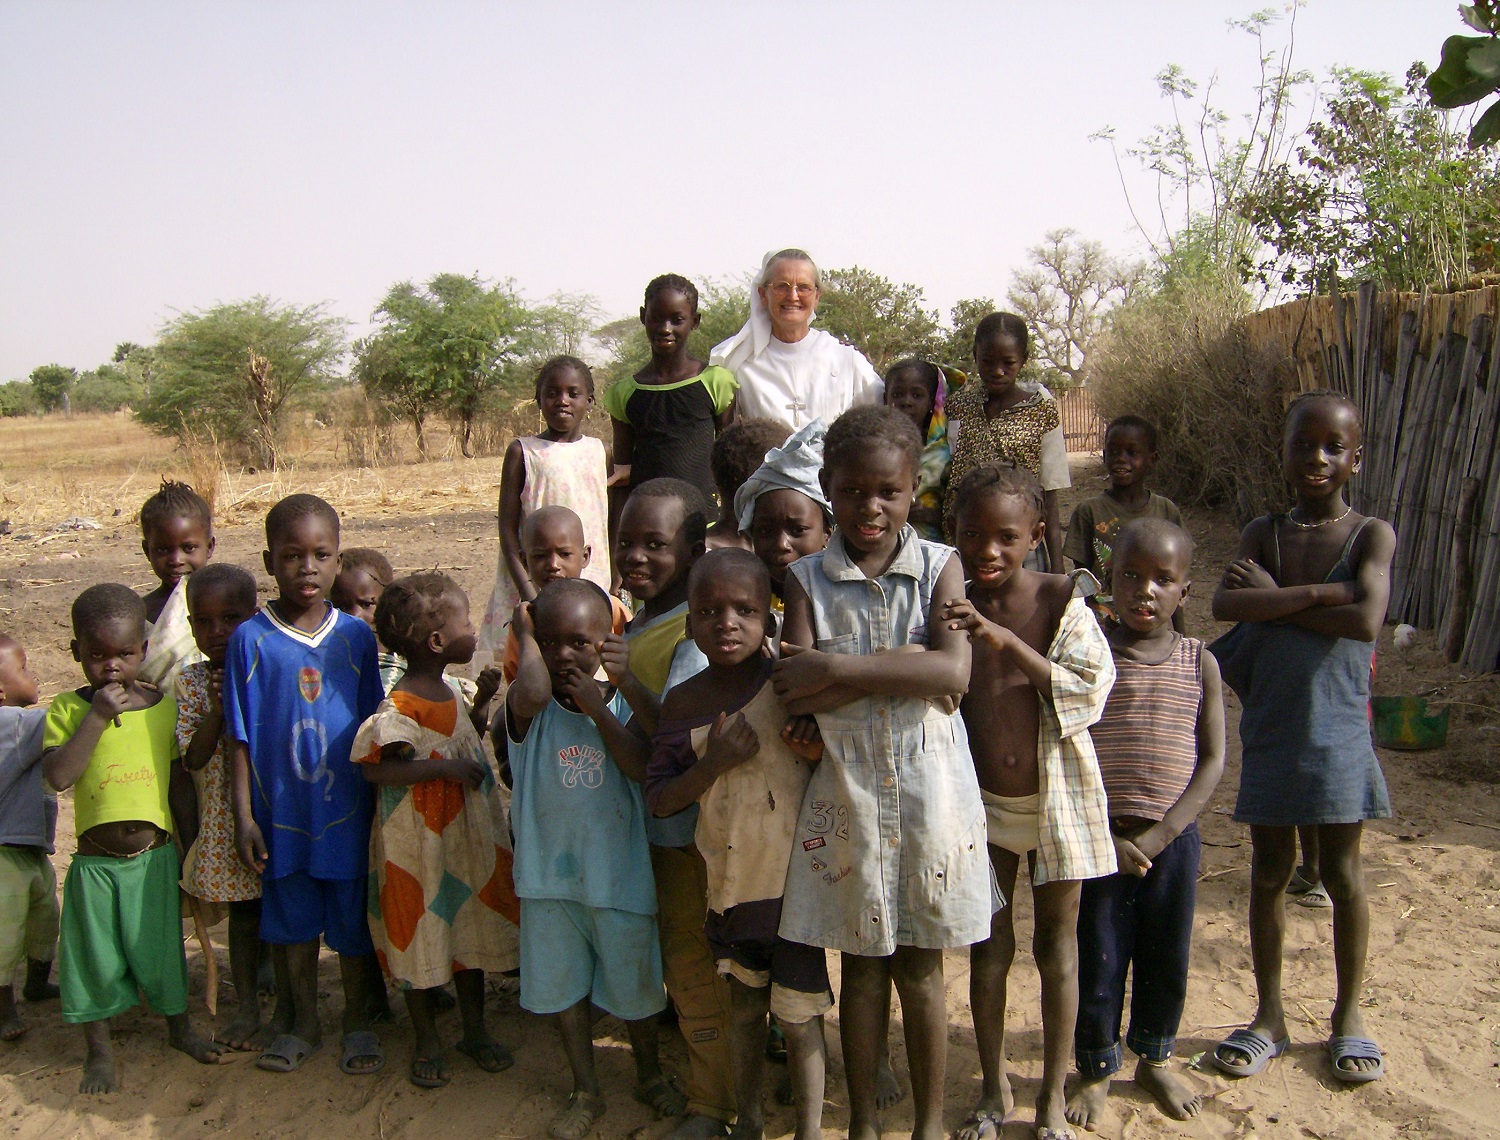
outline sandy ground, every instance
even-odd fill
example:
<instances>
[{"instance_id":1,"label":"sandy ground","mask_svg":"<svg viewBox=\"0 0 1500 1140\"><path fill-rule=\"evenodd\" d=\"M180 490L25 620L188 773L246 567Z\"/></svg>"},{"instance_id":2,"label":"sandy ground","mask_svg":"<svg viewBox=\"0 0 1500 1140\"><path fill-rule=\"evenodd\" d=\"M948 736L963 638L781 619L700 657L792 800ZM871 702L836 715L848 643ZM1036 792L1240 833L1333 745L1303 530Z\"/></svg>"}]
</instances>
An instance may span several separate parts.
<instances>
[{"instance_id":1,"label":"sandy ground","mask_svg":"<svg viewBox=\"0 0 1500 1140\"><path fill-rule=\"evenodd\" d=\"M1386 1049L1388 1076L1377 1084L1348 1089L1332 1079L1323 1046L1333 990L1329 913L1291 907L1286 971L1293 1049L1261 1077L1241 1083L1192 1070L1187 1077L1208 1096L1201 1118L1181 1125L1167 1120L1127 1082L1115 1083L1114 1113L1099 1135L1117 1138L1244 1136L1360 1140L1406 1137L1500 1138L1500 859L1500 768L1496 682L1462 677L1423 645L1401 654L1382 643L1377 689L1383 693L1421 692L1438 686L1457 703L1448 747L1431 753L1382 755L1398 816L1367 828L1366 855L1372 909L1371 966L1364 998L1368 1025ZM518 1055L516 1067L495 1077L482 1074L462 1056L452 1056L453 1084L444 1091L418 1091L405 1079L412 1039L403 1015L383 1032L390 1063L374 1078L346 1078L335 1067L339 989L334 961L326 956L322 972L325 1035L331 1045L293 1077L259 1072L243 1053L212 1069L168 1050L160 1020L137 1012L116 1019L123 1088L107 1098L84 1098L76 1092L83 1052L81 1033L62 1024L57 1005L22 1006L31 1030L19 1043L0 1045L0 1120L20 1140L68 1136L197 1136L226 1130L244 1136L539 1137L568 1091L567 1067L551 1031L518 1008L513 991L494 985L489 1000L492 1030ZM1246 930L1249 836L1228 818L1238 777L1237 709L1230 697L1231 737L1227 775L1201 822L1205 843L1191 989L1177 1055L1184 1066L1252 1013L1253 1001ZM68 654L67 606L82 585L113 578L143 589L151 580L130 522L134 500L106 528L44 542L0 538L0 625L23 640L42 679L44 699L80 681ZM401 571L437 566L457 576L481 607L492 579L495 553L492 516L485 511L367 518L354 509L346 520L344 542L383 548ZM1030 1106L1041 1070L1037 972L1024 951L1015 965L1009 1038L1020 1112L1004 1133L1006 1140L1032 1135ZM622 1027L608 1018L599 1024L600 1067L610 1108L595 1134L608 1138L655 1135L664 1130L630 1097L632 1069ZM956 1127L978 1092L978 1070L969 1018L966 955L948 956L950 1031L946 1120ZM1189 607L1193 630L1209 636L1221 629L1206 614L1212 579L1233 550L1234 527L1222 518L1190 512L1202 582ZM218 556L259 570L260 528L241 521L220 529ZM825 1132L839 1135L848 1116L835 1028ZM70 804L65 796L56 861L60 880L73 848ZM194 1016L203 1022L204 963L189 943ZM887 1131L900 1136L912 1126L908 1101L886 1115ZM215 931L223 1004L232 1008L222 930ZM1016 903L1022 944L1029 941L1031 901L1023 889ZM768 1136L789 1135L790 1109L770 1112ZM683 1049L669 1040L664 1050L668 1066L681 1069ZM457 1015L448 1014L443 1031L457 1040Z\"/></svg>"}]
</instances>

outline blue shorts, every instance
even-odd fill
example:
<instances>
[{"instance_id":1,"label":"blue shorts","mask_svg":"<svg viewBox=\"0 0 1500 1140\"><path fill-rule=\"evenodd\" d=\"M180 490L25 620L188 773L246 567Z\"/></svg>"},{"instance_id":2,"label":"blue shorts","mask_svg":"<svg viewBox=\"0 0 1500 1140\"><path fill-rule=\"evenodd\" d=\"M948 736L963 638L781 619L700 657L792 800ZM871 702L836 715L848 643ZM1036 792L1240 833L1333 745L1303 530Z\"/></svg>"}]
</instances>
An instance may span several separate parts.
<instances>
[{"instance_id":1,"label":"blue shorts","mask_svg":"<svg viewBox=\"0 0 1500 1140\"><path fill-rule=\"evenodd\" d=\"M520 899L521 1006L540 1015L561 1013L586 999L624 1021L637 1021L660 1013L666 1005L656 916L588 906L567 900Z\"/></svg>"},{"instance_id":2,"label":"blue shorts","mask_svg":"<svg viewBox=\"0 0 1500 1140\"><path fill-rule=\"evenodd\" d=\"M321 937L330 950L342 955L357 956L375 954L368 918L368 877L337 880L317 879L301 871L277 878L262 880L260 938L267 943L290 945L317 941Z\"/></svg>"}]
</instances>

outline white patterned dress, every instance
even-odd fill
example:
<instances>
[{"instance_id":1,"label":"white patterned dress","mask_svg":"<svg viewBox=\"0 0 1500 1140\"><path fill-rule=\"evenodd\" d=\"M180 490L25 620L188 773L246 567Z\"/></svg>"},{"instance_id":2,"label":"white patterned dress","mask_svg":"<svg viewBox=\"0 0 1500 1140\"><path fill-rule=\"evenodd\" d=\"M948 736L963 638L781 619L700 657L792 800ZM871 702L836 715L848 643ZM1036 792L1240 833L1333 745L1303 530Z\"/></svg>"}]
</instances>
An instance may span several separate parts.
<instances>
[{"instance_id":1,"label":"white patterned dress","mask_svg":"<svg viewBox=\"0 0 1500 1140\"><path fill-rule=\"evenodd\" d=\"M205 901L223 903L251 900L261 898L261 879L239 859L236 849L230 786L228 738L221 732L214 755L202 769L192 773L196 787L199 811L199 831L195 843L184 855L181 882L187 893ZM205 660L183 666L176 679L178 714L176 730L179 748L185 757L195 732L211 707L210 666Z\"/></svg>"},{"instance_id":2,"label":"white patterned dress","mask_svg":"<svg viewBox=\"0 0 1500 1140\"><path fill-rule=\"evenodd\" d=\"M521 496L520 521L543 506L565 506L581 518L585 542L591 549L591 560L582 575L609 592L611 559L608 532L608 459L603 441L586 435L572 442L546 440L536 436L520 437L525 476ZM478 649L498 654L506 643L506 630L520 598L502 550L498 554L495 583L478 634Z\"/></svg>"}]
</instances>

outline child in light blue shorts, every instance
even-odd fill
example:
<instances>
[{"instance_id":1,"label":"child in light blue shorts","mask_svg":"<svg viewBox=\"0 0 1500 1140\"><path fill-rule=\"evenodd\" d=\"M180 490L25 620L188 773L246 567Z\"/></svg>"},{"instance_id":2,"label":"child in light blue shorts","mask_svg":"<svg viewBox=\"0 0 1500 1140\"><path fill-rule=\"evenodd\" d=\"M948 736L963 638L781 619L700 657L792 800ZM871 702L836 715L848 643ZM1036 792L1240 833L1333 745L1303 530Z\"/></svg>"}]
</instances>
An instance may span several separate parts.
<instances>
[{"instance_id":1,"label":"child in light blue shorts","mask_svg":"<svg viewBox=\"0 0 1500 1140\"><path fill-rule=\"evenodd\" d=\"M556 1017L575 1082L567 1108L549 1124L548 1135L556 1138L585 1136L606 1109L592 1058L590 1002L626 1022L637 1069L637 1097L665 1116L682 1114L687 1104L660 1072L655 1018L665 1005L656 919L656 900L641 787L650 748L624 726L630 711L619 691L594 679L600 664L599 648L612 629L612 610L605 591L586 579L559 578L544 585L534 602L518 606L512 625L521 646L517 675L507 694L503 729L513 792L511 815L515 852L514 879L521 910L521 1003L529 1012Z\"/></svg>"}]
</instances>

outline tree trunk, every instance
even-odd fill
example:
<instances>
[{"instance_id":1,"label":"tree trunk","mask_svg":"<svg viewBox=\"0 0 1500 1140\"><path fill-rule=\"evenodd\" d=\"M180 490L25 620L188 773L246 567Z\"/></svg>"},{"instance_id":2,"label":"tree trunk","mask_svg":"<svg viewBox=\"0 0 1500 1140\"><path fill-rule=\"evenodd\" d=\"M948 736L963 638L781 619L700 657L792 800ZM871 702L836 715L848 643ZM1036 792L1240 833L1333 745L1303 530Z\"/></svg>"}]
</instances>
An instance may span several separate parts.
<instances>
[{"instance_id":1,"label":"tree trunk","mask_svg":"<svg viewBox=\"0 0 1500 1140\"><path fill-rule=\"evenodd\" d=\"M415 432L416 443L420 459L425 462L428 458L428 451L424 433L425 415L420 413L413 413L410 418Z\"/></svg>"},{"instance_id":2,"label":"tree trunk","mask_svg":"<svg viewBox=\"0 0 1500 1140\"><path fill-rule=\"evenodd\" d=\"M257 446L265 467L271 470L276 470L278 460L274 431L276 410L270 362L266 357L256 355L252 347L249 351L249 367L247 375L247 384L252 413L257 424Z\"/></svg>"}]
</instances>

